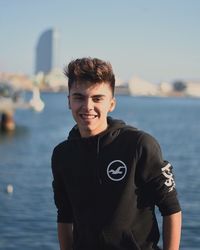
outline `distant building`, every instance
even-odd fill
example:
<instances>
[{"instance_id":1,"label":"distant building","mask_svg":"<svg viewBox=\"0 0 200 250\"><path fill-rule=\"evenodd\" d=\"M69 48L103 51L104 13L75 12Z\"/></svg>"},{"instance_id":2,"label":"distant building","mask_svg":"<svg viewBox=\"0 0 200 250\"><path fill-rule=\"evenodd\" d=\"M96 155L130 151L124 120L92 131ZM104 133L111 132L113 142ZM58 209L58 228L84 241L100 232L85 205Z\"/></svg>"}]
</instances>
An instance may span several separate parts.
<instances>
[{"instance_id":1,"label":"distant building","mask_svg":"<svg viewBox=\"0 0 200 250\"><path fill-rule=\"evenodd\" d=\"M167 82L162 82L157 86L159 87L158 90L160 94L160 96L169 96L173 95L173 90L174 92L173 85L171 83Z\"/></svg>"},{"instance_id":2,"label":"distant building","mask_svg":"<svg viewBox=\"0 0 200 250\"><path fill-rule=\"evenodd\" d=\"M200 97L200 81L188 81L187 83L186 81L186 86L185 93L187 96Z\"/></svg>"},{"instance_id":3,"label":"distant building","mask_svg":"<svg viewBox=\"0 0 200 250\"><path fill-rule=\"evenodd\" d=\"M58 45L59 35L57 31L53 29L49 29L49 30L44 31L40 36L37 43L36 49L35 68L35 74L42 72L45 74L49 73L51 70L57 67L58 67Z\"/></svg>"},{"instance_id":4,"label":"distant building","mask_svg":"<svg viewBox=\"0 0 200 250\"><path fill-rule=\"evenodd\" d=\"M129 82L129 90L131 95L148 96L154 96L158 95L159 91L158 90L158 85L154 84L151 83L138 77L133 77Z\"/></svg>"}]
</instances>

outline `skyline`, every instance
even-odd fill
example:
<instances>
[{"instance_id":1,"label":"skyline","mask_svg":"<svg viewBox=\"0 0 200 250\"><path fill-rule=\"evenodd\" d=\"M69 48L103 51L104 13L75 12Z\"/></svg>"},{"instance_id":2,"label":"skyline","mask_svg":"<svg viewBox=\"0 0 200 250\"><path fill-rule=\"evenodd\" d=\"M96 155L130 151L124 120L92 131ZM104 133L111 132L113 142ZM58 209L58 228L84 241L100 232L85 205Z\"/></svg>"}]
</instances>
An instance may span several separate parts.
<instances>
[{"instance_id":1,"label":"skyline","mask_svg":"<svg viewBox=\"0 0 200 250\"><path fill-rule=\"evenodd\" d=\"M199 47L200 41L199 27L200 23L200 1L196 0L187 1L187 0L166 1L162 0L152 0L148 2L144 0L121 0L117 1L113 0L75 0L60 0L56 1L50 0L37 1L23 0L18 1L6 0L0 0L1 15L0 18L0 34L1 38L0 47L0 72L20 72L33 76L35 64L35 51L38 39L45 30L52 28L58 30L60 37L59 65L62 68L72 59L85 56L98 57L104 60L110 61L113 66L115 75L123 81L127 81L134 76L138 76L148 81L158 83L163 81L186 80L200 80L200 51Z\"/></svg>"}]
</instances>

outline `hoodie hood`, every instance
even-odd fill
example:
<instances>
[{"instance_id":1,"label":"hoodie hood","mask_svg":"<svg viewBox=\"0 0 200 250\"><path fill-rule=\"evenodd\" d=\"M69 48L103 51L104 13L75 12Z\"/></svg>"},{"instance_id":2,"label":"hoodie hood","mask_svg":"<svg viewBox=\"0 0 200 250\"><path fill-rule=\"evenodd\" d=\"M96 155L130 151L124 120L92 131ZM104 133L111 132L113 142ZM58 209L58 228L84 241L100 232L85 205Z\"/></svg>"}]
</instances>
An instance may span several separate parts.
<instances>
[{"instance_id":1,"label":"hoodie hood","mask_svg":"<svg viewBox=\"0 0 200 250\"><path fill-rule=\"evenodd\" d=\"M125 127L126 127L126 123L124 121L111 118L112 117L108 117L107 120L108 124L108 128L104 131L101 133L97 135L85 138L82 138L81 136L77 125L75 125L69 133L68 140L69 141L77 140L81 140L87 142L97 140L97 139L102 141L100 142L104 145L111 143L119 134L121 129Z\"/></svg>"}]
</instances>

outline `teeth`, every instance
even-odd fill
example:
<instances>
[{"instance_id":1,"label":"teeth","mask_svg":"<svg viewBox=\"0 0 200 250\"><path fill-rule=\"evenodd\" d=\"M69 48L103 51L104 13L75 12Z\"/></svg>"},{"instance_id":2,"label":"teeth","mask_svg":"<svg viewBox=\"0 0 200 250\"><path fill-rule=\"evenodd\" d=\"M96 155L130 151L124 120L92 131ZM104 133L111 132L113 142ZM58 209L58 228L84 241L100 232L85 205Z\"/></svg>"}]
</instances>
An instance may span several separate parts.
<instances>
[{"instance_id":1,"label":"teeth","mask_svg":"<svg viewBox=\"0 0 200 250\"><path fill-rule=\"evenodd\" d=\"M81 115L82 117L88 119L86 118L93 119L97 116L95 115L91 115L83 114Z\"/></svg>"}]
</instances>

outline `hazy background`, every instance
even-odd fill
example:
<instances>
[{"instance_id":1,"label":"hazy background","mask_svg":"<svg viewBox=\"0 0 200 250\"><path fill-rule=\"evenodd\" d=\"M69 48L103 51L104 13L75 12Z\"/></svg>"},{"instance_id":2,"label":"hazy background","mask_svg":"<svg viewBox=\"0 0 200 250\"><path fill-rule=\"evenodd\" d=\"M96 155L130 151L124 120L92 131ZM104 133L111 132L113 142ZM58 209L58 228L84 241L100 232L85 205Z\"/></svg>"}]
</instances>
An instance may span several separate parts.
<instances>
[{"instance_id":1,"label":"hazy background","mask_svg":"<svg viewBox=\"0 0 200 250\"><path fill-rule=\"evenodd\" d=\"M199 64L200 58L200 34L199 30L200 24L200 0L152 0L148 1L144 0L58 0L0 0L0 71L33 74L35 65L35 49L37 41L42 32L49 28L56 28L60 34L60 54L59 65L62 67L72 59L77 57L88 56L97 57L111 61L116 75L124 81L128 80L134 75L138 75L146 80L155 82L166 81L173 81L174 79L193 80L199 80L200 76Z\"/></svg>"}]
</instances>

